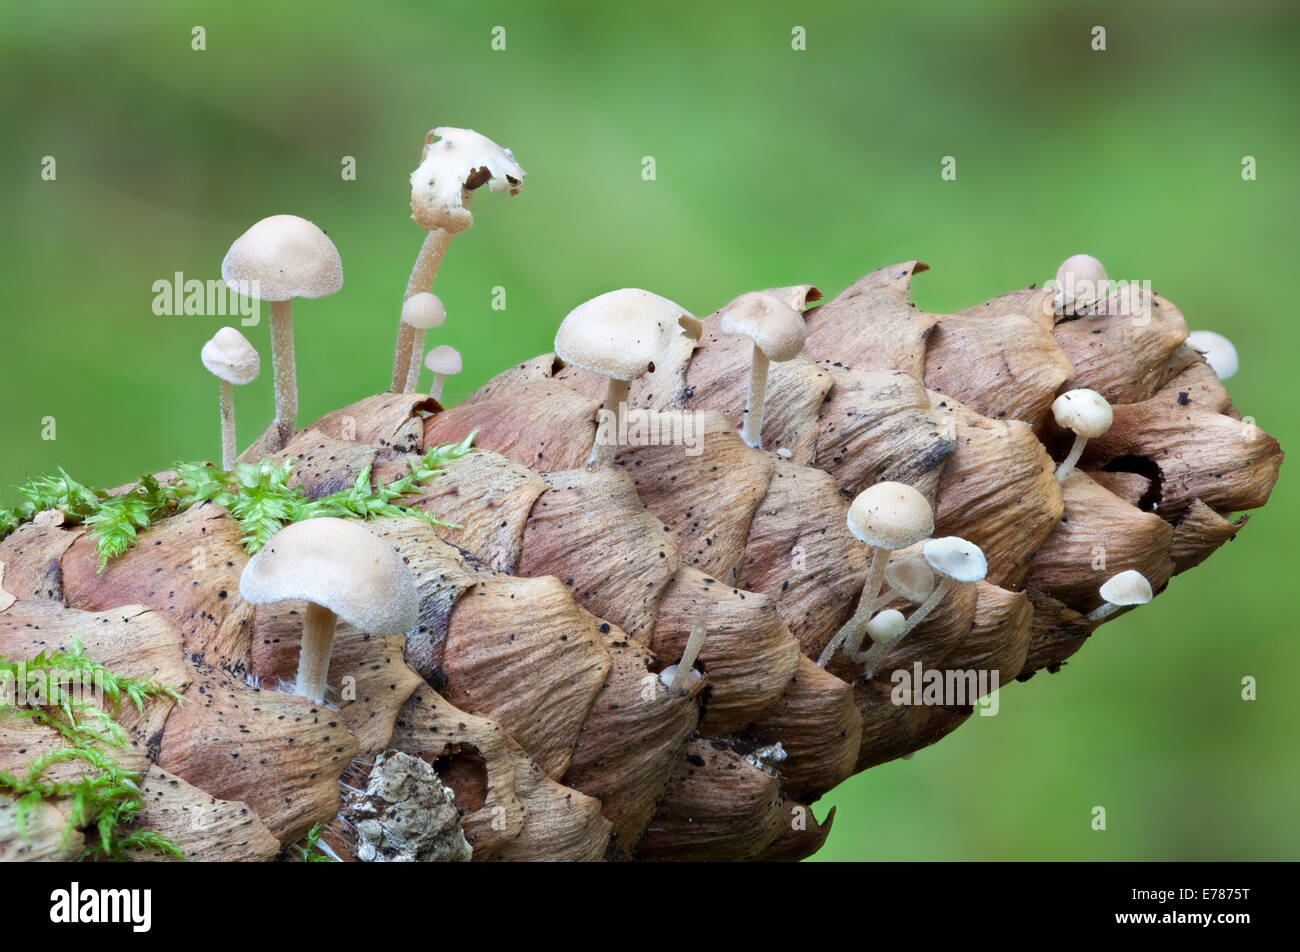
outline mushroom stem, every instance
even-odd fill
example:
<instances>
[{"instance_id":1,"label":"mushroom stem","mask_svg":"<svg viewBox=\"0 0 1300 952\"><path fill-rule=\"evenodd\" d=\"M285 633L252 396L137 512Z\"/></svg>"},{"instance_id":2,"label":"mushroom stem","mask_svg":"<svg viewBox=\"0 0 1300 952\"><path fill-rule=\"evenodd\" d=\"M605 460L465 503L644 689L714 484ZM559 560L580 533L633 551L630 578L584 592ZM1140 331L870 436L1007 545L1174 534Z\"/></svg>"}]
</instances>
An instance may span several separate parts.
<instances>
[{"instance_id":1,"label":"mushroom stem","mask_svg":"<svg viewBox=\"0 0 1300 952\"><path fill-rule=\"evenodd\" d=\"M296 687L297 694L318 702L324 702L332 645L338 617L332 610L308 601L303 627Z\"/></svg>"},{"instance_id":2,"label":"mushroom stem","mask_svg":"<svg viewBox=\"0 0 1300 952\"><path fill-rule=\"evenodd\" d=\"M876 668L889 652L902 641L907 632L905 630L891 640L885 639L874 641L870 648L865 652L852 652L852 659L855 663L864 665L864 678L869 681L874 677Z\"/></svg>"},{"instance_id":3,"label":"mushroom stem","mask_svg":"<svg viewBox=\"0 0 1300 952\"><path fill-rule=\"evenodd\" d=\"M443 228L436 228L427 233L409 277L404 301L419 293L430 291L444 255L453 235ZM391 385L392 392L400 392L407 379L412 355L412 347L415 331L413 327L399 320L399 331L397 339Z\"/></svg>"},{"instance_id":4,"label":"mushroom stem","mask_svg":"<svg viewBox=\"0 0 1300 952\"><path fill-rule=\"evenodd\" d=\"M612 462L616 454L618 445L618 435L621 430L623 415L623 408L626 403L630 388L630 382L611 377L608 381L607 394L603 408L615 413L615 430L613 440L601 442L601 429L598 425L591 453L587 462L588 468L596 468Z\"/></svg>"},{"instance_id":5,"label":"mushroom stem","mask_svg":"<svg viewBox=\"0 0 1300 952\"><path fill-rule=\"evenodd\" d=\"M231 382L224 380L220 380L220 409L222 440L222 469L227 472L233 471L237 455L236 435L233 404L233 386Z\"/></svg>"},{"instance_id":6,"label":"mushroom stem","mask_svg":"<svg viewBox=\"0 0 1300 952\"><path fill-rule=\"evenodd\" d=\"M680 660L677 664L669 689L676 694L684 691L707 634L707 626L702 622L696 622L692 628Z\"/></svg>"},{"instance_id":7,"label":"mushroom stem","mask_svg":"<svg viewBox=\"0 0 1300 952\"><path fill-rule=\"evenodd\" d=\"M413 329L411 346L409 356L409 366L405 381L404 393L412 393L416 391L419 376L423 366L422 361L427 331L422 329Z\"/></svg>"},{"instance_id":8,"label":"mushroom stem","mask_svg":"<svg viewBox=\"0 0 1300 952\"><path fill-rule=\"evenodd\" d=\"M924 620L938 605L948 593L954 584L954 580L948 576L941 576L940 580L928 598L908 616L903 630L899 637L899 641Z\"/></svg>"},{"instance_id":9,"label":"mushroom stem","mask_svg":"<svg viewBox=\"0 0 1300 952\"><path fill-rule=\"evenodd\" d=\"M850 654L855 653L860 645L866 629L866 625L875 609L875 602L883 583L891 552L883 548L874 545L871 549L872 557L863 589L855 613L844 624L835 635L819 657L818 662L819 667L825 667L838 649L847 640Z\"/></svg>"},{"instance_id":10,"label":"mushroom stem","mask_svg":"<svg viewBox=\"0 0 1300 952\"><path fill-rule=\"evenodd\" d=\"M769 360L756 343L753 347L752 365L744 421L741 431L741 436L745 443L751 447L761 449L762 445L761 433L769 365Z\"/></svg>"},{"instance_id":11,"label":"mushroom stem","mask_svg":"<svg viewBox=\"0 0 1300 952\"><path fill-rule=\"evenodd\" d=\"M1070 474L1081 456L1088 438L1080 434L1076 434L1071 450L1056 471L1056 478L1063 483Z\"/></svg>"},{"instance_id":12,"label":"mushroom stem","mask_svg":"<svg viewBox=\"0 0 1300 952\"><path fill-rule=\"evenodd\" d=\"M270 301L270 316L275 406L275 420L281 447L289 442L295 432L298 403L291 301Z\"/></svg>"},{"instance_id":13,"label":"mushroom stem","mask_svg":"<svg viewBox=\"0 0 1300 952\"><path fill-rule=\"evenodd\" d=\"M442 395L446 375L443 373L435 373L429 395L435 399L440 399Z\"/></svg>"}]
</instances>

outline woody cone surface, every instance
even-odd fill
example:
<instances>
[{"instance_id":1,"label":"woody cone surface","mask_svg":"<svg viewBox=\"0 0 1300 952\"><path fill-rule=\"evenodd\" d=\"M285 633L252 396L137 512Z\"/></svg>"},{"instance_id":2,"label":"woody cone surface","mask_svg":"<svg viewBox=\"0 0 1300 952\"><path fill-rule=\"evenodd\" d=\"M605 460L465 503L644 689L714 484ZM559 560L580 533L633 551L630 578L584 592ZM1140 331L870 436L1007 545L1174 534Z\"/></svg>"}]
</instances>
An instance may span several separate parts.
<instances>
[{"instance_id":1,"label":"woody cone surface","mask_svg":"<svg viewBox=\"0 0 1300 952\"><path fill-rule=\"evenodd\" d=\"M413 503L455 527L402 518L367 524L405 558L420 590L420 623L403 637L376 638L339 625L328 683L355 687L333 706L262 688L294 675L302 605L248 606L237 595L245 555L236 523L211 503L157 524L102 574L83 529L29 523L0 544L5 589L18 599L0 614L0 655L24 658L91 630L85 650L106 662L129 657L133 672L185 687L183 703L155 701L123 718L135 743L123 756L149 779L141 825L174 836L191 859L273 859L317 822L330 824L325 841L344 859L354 858L355 830L340 815L340 781L362 790L379 752L396 750L426 760L452 794L474 860L793 860L816 852L833 818L815 816L816 799L855 772L920 749L961 726L971 707L894 706L888 673L918 661L927 669L997 670L1001 684L1058 667L1094 633L1099 585L1120 570L1141 571L1157 593L1235 535L1271 492L1283 456L1275 440L1244 421L1203 359L1184 344L1188 329L1178 308L1158 295L1129 291L1077 316L1053 315L1050 290L1019 290L954 315L925 314L908 301L910 281L925 265L911 261L879 270L808 312L804 356L772 366L761 451L740 440L751 345L721 336L715 314L695 340L685 334L662 341L653 372L633 384L629 401L666 426L690 413L704 434L696 454L679 445L622 445L611 467L586 469L605 381L544 355L505 371L451 411L422 395L379 394L328 415L299 433L283 454L299 459L297 481L313 495L347 486L368 463L377 482L403 475L406 455L477 432L476 451L453 463ZM814 660L857 605L869 554L845 527L850 499L881 479L909 483L934 503L936 535L958 535L982 547L990 568L984 582L954 587L938 608L888 655L871 681L841 653L822 670ZM1093 388L1114 405L1114 423L1062 485L1053 472L1072 441L1049 414L1054 396L1070 388ZM46 727L6 724L0 731L0 770L60 741ZM696 678L674 693L656 675L680 658L694 623L708 625ZM42 817L41 835L15 858L57 858L57 818ZM774 291L801 308L821 295L806 285ZM190 553L201 540L209 567L194 573ZM181 823L194 810L211 812L208 824Z\"/></svg>"}]
</instances>

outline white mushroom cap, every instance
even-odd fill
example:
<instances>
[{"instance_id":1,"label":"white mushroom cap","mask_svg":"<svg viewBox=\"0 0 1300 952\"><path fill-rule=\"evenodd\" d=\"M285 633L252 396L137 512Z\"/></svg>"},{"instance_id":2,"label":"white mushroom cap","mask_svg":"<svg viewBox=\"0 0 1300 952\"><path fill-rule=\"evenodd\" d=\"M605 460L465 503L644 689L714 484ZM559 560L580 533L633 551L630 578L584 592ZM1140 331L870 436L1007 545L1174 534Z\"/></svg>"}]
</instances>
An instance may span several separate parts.
<instances>
[{"instance_id":1,"label":"white mushroom cap","mask_svg":"<svg viewBox=\"0 0 1300 952\"><path fill-rule=\"evenodd\" d=\"M885 481L871 486L856 497L849 509L847 518L848 528L855 538L871 546L892 551L910 546L927 537L933 532L933 511L926 497L912 487L896 482Z\"/></svg>"},{"instance_id":2,"label":"white mushroom cap","mask_svg":"<svg viewBox=\"0 0 1300 952\"><path fill-rule=\"evenodd\" d=\"M887 642L893 642L902 634L906 626L906 619L902 613L894 609L887 609L879 612L870 619L866 626L866 631L874 643Z\"/></svg>"},{"instance_id":3,"label":"white mushroom cap","mask_svg":"<svg viewBox=\"0 0 1300 952\"><path fill-rule=\"evenodd\" d=\"M301 599L320 605L363 632L379 635L403 634L418 623L419 598L411 571L395 550L356 521L323 517L290 524L275 535L249 560L240 579L240 596L253 605Z\"/></svg>"},{"instance_id":4,"label":"white mushroom cap","mask_svg":"<svg viewBox=\"0 0 1300 952\"><path fill-rule=\"evenodd\" d=\"M1055 399L1051 406L1052 411L1058 425L1071 430L1078 435L1090 439L1099 437L1108 431L1113 421L1113 412L1111 406L1101 394L1089 389L1077 389L1066 392Z\"/></svg>"},{"instance_id":5,"label":"white mushroom cap","mask_svg":"<svg viewBox=\"0 0 1300 952\"><path fill-rule=\"evenodd\" d=\"M987 562L981 549L974 544L959 537L944 537L927 541L923 548L924 557L935 571L958 582L975 582L984 579L987 573Z\"/></svg>"},{"instance_id":6,"label":"white mushroom cap","mask_svg":"<svg viewBox=\"0 0 1300 952\"><path fill-rule=\"evenodd\" d=\"M293 298L318 298L335 293L342 287L343 273L338 251L323 231L311 222L294 215L275 215L257 222L232 244L222 264L222 276L226 283L241 294L267 301L284 301Z\"/></svg>"},{"instance_id":7,"label":"white mushroom cap","mask_svg":"<svg viewBox=\"0 0 1300 952\"><path fill-rule=\"evenodd\" d=\"M405 301L401 310L401 321L419 330L428 330L442 325L446 317L445 308L438 297L427 291L415 294Z\"/></svg>"},{"instance_id":8,"label":"white mushroom cap","mask_svg":"<svg viewBox=\"0 0 1300 952\"><path fill-rule=\"evenodd\" d=\"M661 336L683 330L682 318L690 319L689 313L670 300L642 289L621 289L602 294L579 305L566 316L556 334L555 354L568 364L617 380L630 381L652 371Z\"/></svg>"},{"instance_id":9,"label":"white mushroom cap","mask_svg":"<svg viewBox=\"0 0 1300 952\"><path fill-rule=\"evenodd\" d=\"M765 292L750 292L737 297L721 312L720 329L724 335L748 337L768 359L775 362L784 362L792 359L802 352L805 343L806 327L801 313L785 301L773 294Z\"/></svg>"},{"instance_id":10,"label":"white mushroom cap","mask_svg":"<svg viewBox=\"0 0 1300 952\"><path fill-rule=\"evenodd\" d=\"M425 366L432 372L447 375L459 374L462 369L462 359L460 353L453 347L449 345L439 345L428 352L424 361Z\"/></svg>"},{"instance_id":11,"label":"white mushroom cap","mask_svg":"<svg viewBox=\"0 0 1300 952\"><path fill-rule=\"evenodd\" d=\"M666 687L671 687L674 680L679 669L679 664L675 663L666 667L660 672L659 677L662 684ZM692 668L687 679L687 685L701 679L703 675L696 669Z\"/></svg>"},{"instance_id":12,"label":"white mushroom cap","mask_svg":"<svg viewBox=\"0 0 1300 952\"><path fill-rule=\"evenodd\" d=\"M1056 295L1056 305L1061 306L1077 303L1090 303L1101 296L1107 285L1107 274L1105 268L1097 258L1084 254L1076 254L1066 259L1059 268L1056 277L1058 291Z\"/></svg>"},{"instance_id":13,"label":"white mushroom cap","mask_svg":"<svg viewBox=\"0 0 1300 952\"><path fill-rule=\"evenodd\" d=\"M1153 594L1149 581L1137 570L1126 570L1113 576L1100 586L1099 594L1107 603L1118 606L1129 606L1146 604L1152 600Z\"/></svg>"},{"instance_id":14,"label":"white mushroom cap","mask_svg":"<svg viewBox=\"0 0 1300 952\"><path fill-rule=\"evenodd\" d=\"M1211 331L1194 331L1189 334L1186 340L1187 345L1202 355L1219 380L1227 379L1236 374L1239 368L1238 356L1235 347L1226 337Z\"/></svg>"},{"instance_id":15,"label":"white mushroom cap","mask_svg":"<svg viewBox=\"0 0 1300 952\"><path fill-rule=\"evenodd\" d=\"M436 127L427 137L420 164L410 175L412 217L428 231L438 227L455 234L472 225L472 216L466 207L473 190L486 183L492 191L508 190L512 195L520 191L526 173L516 162L512 152L473 130L453 127Z\"/></svg>"},{"instance_id":16,"label":"white mushroom cap","mask_svg":"<svg viewBox=\"0 0 1300 952\"><path fill-rule=\"evenodd\" d=\"M894 592L910 601L923 602L933 591L936 583L933 572L928 563L923 557L914 556L890 562L885 571L885 579Z\"/></svg>"},{"instance_id":17,"label":"white mushroom cap","mask_svg":"<svg viewBox=\"0 0 1300 952\"><path fill-rule=\"evenodd\" d=\"M246 384L257 378L260 371L260 358L258 352L238 330L232 327L223 327L202 347L201 356L203 364L209 371L222 380L237 385Z\"/></svg>"}]
</instances>

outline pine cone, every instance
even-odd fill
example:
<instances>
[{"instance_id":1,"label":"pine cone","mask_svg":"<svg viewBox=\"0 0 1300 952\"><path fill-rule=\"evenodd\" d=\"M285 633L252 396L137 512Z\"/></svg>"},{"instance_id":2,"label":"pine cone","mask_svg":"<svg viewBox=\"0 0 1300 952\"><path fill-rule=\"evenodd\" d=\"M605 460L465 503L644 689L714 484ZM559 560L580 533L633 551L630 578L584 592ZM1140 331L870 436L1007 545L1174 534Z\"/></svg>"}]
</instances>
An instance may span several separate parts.
<instances>
[{"instance_id":1,"label":"pine cone","mask_svg":"<svg viewBox=\"0 0 1300 952\"><path fill-rule=\"evenodd\" d=\"M268 687L294 675L304 604L249 605L238 596L245 555L237 524L216 504L199 506L151 527L103 572L86 531L49 522L26 524L0 545L4 588L19 599L0 613L0 655L25 658L82 637L91 656L185 688L182 704L161 698L119 715L134 741L125 756L147 779L140 827L165 833L192 859L271 859L320 821L331 824L324 841L342 858L375 853L373 828L359 845L356 817L341 811L340 785L378 816L371 770L401 752L433 765L432 805L451 790L474 859L800 859L821 847L833 817L816 820L810 805L849 775L938 741L972 714L972 703L894 704L888 671L996 672L999 684L1059 668L1107 616L1100 588L1121 572L1140 572L1156 593L1240 531L1231 515L1265 503L1283 458L1276 441L1242 419L1204 359L1187 345L1183 315L1163 297L1127 288L1101 304L1061 312L1048 288L1016 291L956 315L927 315L908 302L911 277L926 265L909 262L872 273L833 299L807 310L804 356L772 364L758 450L743 441L752 346L721 332L722 313L666 327L655 344L653 372L631 383L627 401L648 433L699 436L692 446L641 437L619 447L612 466L587 468L606 380L547 354L507 370L450 411L423 395L383 393L329 414L298 433L277 458L296 460L296 481L313 496L345 488L368 465L376 485L406 473L406 455L476 433L476 451L454 462L411 503L453 525L437 527L415 518L374 520L367 526L401 553L417 584L421 619L404 637L377 638L340 623L328 678L341 700L327 707ZM816 663L857 608L873 556L846 524L852 499L883 480L912 486L933 505L934 534L970 540L988 561L983 581L951 586L915 629L876 661L872 677L845 652ZM1114 407L1110 430L1088 442L1064 482L1055 473L1078 439L1057 424L1051 407L1064 390L1097 391ZM0 721L0 770L61 742L49 727ZM381 839L391 856L428 852L395 821ZM58 854L58 817L42 816L33 854ZM821 296L806 285L767 292L799 310ZM891 553L891 567L915 564L920 544ZM881 608L910 609L902 579ZM0 855L12 837L0 802Z\"/></svg>"}]
</instances>

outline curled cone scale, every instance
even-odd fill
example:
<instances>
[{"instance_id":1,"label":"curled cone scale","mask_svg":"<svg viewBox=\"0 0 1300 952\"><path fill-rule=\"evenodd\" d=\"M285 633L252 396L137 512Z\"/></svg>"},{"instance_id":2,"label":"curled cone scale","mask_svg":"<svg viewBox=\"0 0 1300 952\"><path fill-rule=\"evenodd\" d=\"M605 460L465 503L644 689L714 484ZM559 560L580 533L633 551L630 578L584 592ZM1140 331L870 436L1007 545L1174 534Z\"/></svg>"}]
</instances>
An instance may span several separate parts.
<instances>
[{"instance_id":1,"label":"curled cone scale","mask_svg":"<svg viewBox=\"0 0 1300 952\"><path fill-rule=\"evenodd\" d=\"M148 663L184 687L185 702L149 708L131 724L130 762L149 777L150 807L142 820L166 830L205 797L216 818L210 837L181 844L195 858L267 858L318 822L329 825L324 840L342 859L366 856L338 790L368 791L374 766L399 753L425 761L453 798L474 860L599 859L797 860L821 847L833 818L814 815L816 799L856 771L908 754L951 733L970 715L978 690L961 703L898 705L889 674L896 669L996 673L999 684L1057 668L1093 634L1100 582L1126 568L1143 573L1157 593L1241 531L1241 512L1265 503L1283 458L1277 442L1241 416L1203 359L1185 344L1186 321L1168 299L1133 287L1069 316L1053 313L1051 291L1023 288L952 315L927 314L909 301L911 280L927 266L913 260L873 272L828 301L811 285L770 290L805 313L805 353L771 368L761 450L741 441L750 348L720 333L718 316L684 318L656 343L655 370L631 384L629 402L639 434L603 469L586 468L605 381L546 354L508 369L452 410L422 395L379 394L333 412L302 430L277 456L294 459L298 484L312 496L336 491L368 467L376 483L404 475L407 455L475 433L475 449L406 501L449 524L382 518L367 525L402 556L417 582L420 622L402 637L372 637L340 624L329 679L352 690L320 706L274 689L292 674L303 605L247 606L236 584L247 560L231 517L212 503L161 521L101 574L85 529L49 522L24 526L0 543L5 589L17 599L0 613L0 655L37 651L28 627L124 617L148 635ZM889 652L873 678L841 653L819 668L819 653L856 608L871 555L845 526L852 497L882 479L910 484L933 503L936 533L975 542L989 562L984 581L950 587L933 612ZM1111 431L1091 441L1064 484L1054 476L1072 441L1048 412L1057 394L1074 387L1099 391L1115 408ZM679 660L697 623L708 632L685 689L675 692L658 674ZM59 740L7 725L0 732L0 769L14 769L21 750ZM113 622L87 651L121 661L113 634L124 622ZM43 814L31 854L55 853ZM189 556L203 544L208 567L196 572ZM915 559L918 545L890 557Z\"/></svg>"}]
</instances>

